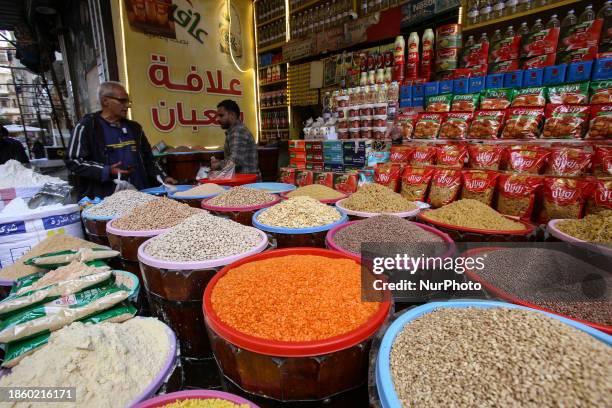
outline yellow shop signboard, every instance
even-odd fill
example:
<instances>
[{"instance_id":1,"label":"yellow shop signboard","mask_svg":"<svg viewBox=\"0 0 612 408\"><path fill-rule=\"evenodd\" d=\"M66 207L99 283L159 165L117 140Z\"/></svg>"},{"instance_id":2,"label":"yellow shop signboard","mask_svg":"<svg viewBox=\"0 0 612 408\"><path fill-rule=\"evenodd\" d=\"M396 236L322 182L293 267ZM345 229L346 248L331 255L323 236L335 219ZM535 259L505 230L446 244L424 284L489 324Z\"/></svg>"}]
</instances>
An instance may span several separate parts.
<instances>
[{"instance_id":1,"label":"yellow shop signboard","mask_svg":"<svg viewBox=\"0 0 612 408\"><path fill-rule=\"evenodd\" d=\"M256 95L252 3L248 0L112 0L114 28L121 81L126 84L132 101L131 117L142 125L151 143L163 140L169 145L212 146L223 146L224 133L216 121L216 106L223 99L234 99L240 106L244 122L255 135L257 130Z\"/></svg>"}]
</instances>

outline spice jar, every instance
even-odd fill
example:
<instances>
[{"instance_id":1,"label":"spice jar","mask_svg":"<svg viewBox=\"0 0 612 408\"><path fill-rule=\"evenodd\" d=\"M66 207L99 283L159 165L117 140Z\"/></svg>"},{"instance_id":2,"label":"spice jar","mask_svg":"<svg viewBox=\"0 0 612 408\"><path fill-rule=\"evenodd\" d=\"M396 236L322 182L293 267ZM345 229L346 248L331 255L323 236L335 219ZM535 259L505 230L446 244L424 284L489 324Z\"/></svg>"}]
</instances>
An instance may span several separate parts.
<instances>
[{"instance_id":1,"label":"spice jar","mask_svg":"<svg viewBox=\"0 0 612 408\"><path fill-rule=\"evenodd\" d=\"M372 128L370 127L365 127L360 129L360 137L366 139L371 139L372 137Z\"/></svg>"},{"instance_id":2,"label":"spice jar","mask_svg":"<svg viewBox=\"0 0 612 408\"><path fill-rule=\"evenodd\" d=\"M376 115L374 116L373 117L372 126L375 127L382 127L386 126L387 120L387 116L385 115Z\"/></svg>"},{"instance_id":3,"label":"spice jar","mask_svg":"<svg viewBox=\"0 0 612 408\"><path fill-rule=\"evenodd\" d=\"M349 125L348 126L348 121L345 119L339 119L336 123L336 129L348 129Z\"/></svg>"},{"instance_id":4,"label":"spice jar","mask_svg":"<svg viewBox=\"0 0 612 408\"><path fill-rule=\"evenodd\" d=\"M385 137L386 132L387 128L385 127L376 127L373 129L372 136L373 138L377 140L383 140Z\"/></svg>"},{"instance_id":5,"label":"spice jar","mask_svg":"<svg viewBox=\"0 0 612 408\"><path fill-rule=\"evenodd\" d=\"M372 127L372 117L370 116L361 116L360 119L360 125L359 127L363 128Z\"/></svg>"},{"instance_id":6,"label":"spice jar","mask_svg":"<svg viewBox=\"0 0 612 408\"><path fill-rule=\"evenodd\" d=\"M378 103L373 105L374 115L387 115L387 103Z\"/></svg>"},{"instance_id":7,"label":"spice jar","mask_svg":"<svg viewBox=\"0 0 612 408\"><path fill-rule=\"evenodd\" d=\"M358 139L360 136L360 129L358 128L350 128L349 131L349 138L352 139Z\"/></svg>"},{"instance_id":8,"label":"spice jar","mask_svg":"<svg viewBox=\"0 0 612 408\"><path fill-rule=\"evenodd\" d=\"M345 120L346 120L347 116L348 116L347 113L348 109L344 108L340 108L336 110L336 112L338 119Z\"/></svg>"},{"instance_id":9,"label":"spice jar","mask_svg":"<svg viewBox=\"0 0 612 408\"><path fill-rule=\"evenodd\" d=\"M349 108L348 113L350 119L358 118L359 116L360 109L360 105L356 105Z\"/></svg>"},{"instance_id":10,"label":"spice jar","mask_svg":"<svg viewBox=\"0 0 612 408\"><path fill-rule=\"evenodd\" d=\"M338 139L348 139L349 137L349 131L348 129L338 128L337 131Z\"/></svg>"},{"instance_id":11,"label":"spice jar","mask_svg":"<svg viewBox=\"0 0 612 408\"><path fill-rule=\"evenodd\" d=\"M360 117L354 117L356 118L351 118L349 121L348 127L351 128L359 128L361 124L361 122Z\"/></svg>"},{"instance_id":12,"label":"spice jar","mask_svg":"<svg viewBox=\"0 0 612 408\"><path fill-rule=\"evenodd\" d=\"M373 104L365 104L360 107L360 116L371 116L373 111Z\"/></svg>"},{"instance_id":13,"label":"spice jar","mask_svg":"<svg viewBox=\"0 0 612 408\"><path fill-rule=\"evenodd\" d=\"M337 99L337 106L341 108L344 108L349 106L349 96L338 96Z\"/></svg>"}]
</instances>

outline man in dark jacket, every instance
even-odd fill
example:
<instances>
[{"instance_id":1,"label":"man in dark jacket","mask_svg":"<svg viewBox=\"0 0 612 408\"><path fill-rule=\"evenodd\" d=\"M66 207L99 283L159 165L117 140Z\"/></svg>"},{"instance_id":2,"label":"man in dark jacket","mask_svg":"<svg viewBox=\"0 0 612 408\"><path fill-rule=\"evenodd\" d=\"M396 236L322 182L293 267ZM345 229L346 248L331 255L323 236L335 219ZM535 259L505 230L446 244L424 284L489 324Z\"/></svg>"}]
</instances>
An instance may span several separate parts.
<instances>
[{"instance_id":1,"label":"man in dark jacket","mask_svg":"<svg viewBox=\"0 0 612 408\"><path fill-rule=\"evenodd\" d=\"M26 154L25 150L23 146L19 141L9 137L9 132L4 126L0 126L0 164L5 164L9 160L13 159L18 161L24 164L29 164L29 160Z\"/></svg>"},{"instance_id":2,"label":"man in dark jacket","mask_svg":"<svg viewBox=\"0 0 612 408\"><path fill-rule=\"evenodd\" d=\"M117 82L105 82L100 85L98 95L102 111L84 116L74 129L68 148L67 168L78 177L77 190L80 197L87 196L91 198L98 197L102 198L111 195L117 185L112 181L120 176L122 180L127 180L139 190L160 184L156 179L159 174L166 183L175 184L175 180L166 176L154 158L148 141L141 126L136 122L127 119L127 112L131 103L123 85Z\"/></svg>"}]
</instances>

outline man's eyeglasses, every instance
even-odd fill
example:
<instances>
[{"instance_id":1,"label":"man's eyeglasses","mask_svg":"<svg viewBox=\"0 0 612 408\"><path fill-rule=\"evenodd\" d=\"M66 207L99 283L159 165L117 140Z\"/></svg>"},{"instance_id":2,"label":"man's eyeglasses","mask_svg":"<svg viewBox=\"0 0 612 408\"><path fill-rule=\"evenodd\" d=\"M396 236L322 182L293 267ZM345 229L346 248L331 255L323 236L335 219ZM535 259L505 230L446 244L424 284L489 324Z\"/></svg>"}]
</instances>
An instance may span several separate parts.
<instances>
[{"instance_id":1,"label":"man's eyeglasses","mask_svg":"<svg viewBox=\"0 0 612 408\"><path fill-rule=\"evenodd\" d=\"M129 98L118 98L113 96L109 96L107 95L106 97L110 98L119 102L119 103L131 106L132 102Z\"/></svg>"}]
</instances>

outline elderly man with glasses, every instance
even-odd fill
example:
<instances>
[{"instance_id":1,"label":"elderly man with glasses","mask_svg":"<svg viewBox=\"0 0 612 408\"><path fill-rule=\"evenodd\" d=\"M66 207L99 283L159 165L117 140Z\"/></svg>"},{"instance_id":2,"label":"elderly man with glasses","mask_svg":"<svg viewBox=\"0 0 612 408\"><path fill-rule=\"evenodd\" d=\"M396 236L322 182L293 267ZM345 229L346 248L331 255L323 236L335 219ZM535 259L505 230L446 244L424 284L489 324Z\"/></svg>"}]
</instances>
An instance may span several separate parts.
<instances>
[{"instance_id":1,"label":"elderly man with glasses","mask_svg":"<svg viewBox=\"0 0 612 408\"><path fill-rule=\"evenodd\" d=\"M115 189L114 179L120 175L122 180L127 180L138 189L142 189L159 184L156 179L159 174L166 183L175 184L175 180L166 176L153 157L150 145L140 125L136 122L127 119L127 113L131 103L122 83L109 81L101 84L98 93L101 111L84 116L74 129L68 148L67 168L78 177L77 188L80 197L87 196L91 198L98 197L102 198L111 195Z\"/></svg>"}]
</instances>

